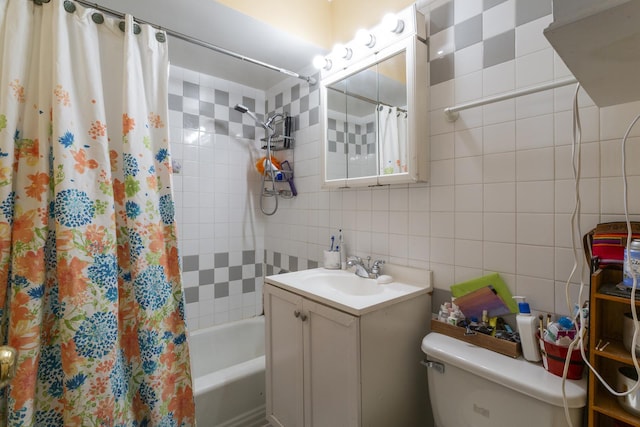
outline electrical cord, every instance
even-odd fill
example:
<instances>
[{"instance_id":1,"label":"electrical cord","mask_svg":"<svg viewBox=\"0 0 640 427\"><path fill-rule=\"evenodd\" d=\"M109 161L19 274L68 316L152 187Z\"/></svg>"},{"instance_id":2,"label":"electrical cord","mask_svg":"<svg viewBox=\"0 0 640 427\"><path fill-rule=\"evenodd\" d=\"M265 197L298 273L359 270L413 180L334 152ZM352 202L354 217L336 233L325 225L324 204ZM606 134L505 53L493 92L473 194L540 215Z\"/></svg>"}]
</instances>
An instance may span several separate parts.
<instances>
[{"instance_id":1,"label":"electrical cord","mask_svg":"<svg viewBox=\"0 0 640 427\"><path fill-rule=\"evenodd\" d=\"M583 360L586 365L605 388L614 396L623 397L635 392L640 388L640 368L635 351L639 328L635 302L635 294L637 286L637 279L635 271L630 266L630 256L627 256L627 267L632 277L633 281L630 299L630 303L634 325L634 333L631 346L631 354L633 363L639 378L631 389L624 392L618 392L612 388L589 362L586 355L584 339L586 319L580 308L573 322L579 324L579 329L575 339L570 344L564 366L562 380L562 393L565 416L569 426L572 426L565 390L565 384L571 356L573 350L577 344ZM565 295L569 311L572 310L569 293L570 282L578 268L578 257L576 245L576 232L582 237L580 222L580 193L579 189L581 170L581 127L578 104L578 94L581 87L578 83L574 96L573 107L573 125L572 162L575 184L575 205L571 218L571 229L572 247L574 258L574 264L565 287ZM640 118L640 113L632 120L627 129L622 140L622 170L625 218L627 225L627 253L630 254L630 245L632 238L632 233L628 210L628 189L626 171L626 142L633 127ZM580 288L578 298L578 308L580 305L585 285L581 271L580 278Z\"/></svg>"},{"instance_id":2,"label":"electrical cord","mask_svg":"<svg viewBox=\"0 0 640 427\"><path fill-rule=\"evenodd\" d=\"M580 234L580 219L581 203L579 187L581 176L581 124L578 112L578 94L581 86L577 83L574 95L573 108L572 133L572 168L575 186L575 204L571 216L571 231L572 249L574 260L572 269L565 285L565 296L568 309L571 313L571 305L569 291L571 280L578 269L578 257L576 245L576 231ZM563 370L562 381L562 388L563 406L566 420L569 426L572 427L566 395L566 379L573 349L577 340L574 339L570 344L567 353ZM578 301L582 301L582 292L583 286L581 286ZM582 275L580 281L583 285ZM580 331L579 335L584 331Z\"/></svg>"}]
</instances>

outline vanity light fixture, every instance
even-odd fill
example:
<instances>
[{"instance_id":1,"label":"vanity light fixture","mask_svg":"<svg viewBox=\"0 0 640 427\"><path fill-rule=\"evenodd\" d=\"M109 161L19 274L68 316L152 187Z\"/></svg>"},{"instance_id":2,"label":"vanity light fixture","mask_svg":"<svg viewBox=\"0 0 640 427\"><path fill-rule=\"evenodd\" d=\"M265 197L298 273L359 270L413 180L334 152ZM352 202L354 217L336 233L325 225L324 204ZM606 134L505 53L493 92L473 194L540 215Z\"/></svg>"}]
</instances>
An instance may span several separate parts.
<instances>
[{"instance_id":1,"label":"vanity light fixture","mask_svg":"<svg viewBox=\"0 0 640 427\"><path fill-rule=\"evenodd\" d=\"M397 42L417 34L420 29L419 36L422 40L426 39L425 31L422 27L418 28L416 20L417 12L414 5L395 13L386 13L379 24L369 29L362 28L357 31L353 40L349 42L335 44L331 51L321 56L313 59L313 64L316 69L321 70L322 78L339 71L344 70L365 59L372 54L376 54Z\"/></svg>"},{"instance_id":2,"label":"vanity light fixture","mask_svg":"<svg viewBox=\"0 0 640 427\"><path fill-rule=\"evenodd\" d=\"M355 36L356 44L363 45L370 48L374 47L376 43L376 38L372 33L365 29L360 29L356 32Z\"/></svg>"},{"instance_id":3,"label":"vanity light fixture","mask_svg":"<svg viewBox=\"0 0 640 427\"><path fill-rule=\"evenodd\" d=\"M405 25L403 20L398 18L396 14L392 13L388 13L383 17L382 24L383 27L391 32L399 34L404 30Z\"/></svg>"},{"instance_id":4,"label":"vanity light fixture","mask_svg":"<svg viewBox=\"0 0 640 427\"><path fill-rule=\"evenodd\" d=\"M321 70L319 69L330 70L332 67L332 61L324 56L318 55L314 57L313 61L313 65L316 69Z\"/></svg>"}]
</instances>

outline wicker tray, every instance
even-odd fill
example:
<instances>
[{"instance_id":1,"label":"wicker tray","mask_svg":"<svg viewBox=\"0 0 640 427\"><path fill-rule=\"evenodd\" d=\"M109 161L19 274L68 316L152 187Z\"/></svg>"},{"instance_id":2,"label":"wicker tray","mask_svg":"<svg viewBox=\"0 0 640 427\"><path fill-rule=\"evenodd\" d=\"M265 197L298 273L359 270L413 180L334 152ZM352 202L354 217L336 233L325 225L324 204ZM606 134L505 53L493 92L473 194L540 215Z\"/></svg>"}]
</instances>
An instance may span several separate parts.
<instances>
[{"instance_id":1,"label":"wicker tray","mask_svg":"<svg viewBox=\"0 0 640 427\"><path fill-rule=\"evenodd\" d=\"M514 358L519 357L522 353L520 344L505 340L496 338L489 335L478 333L474 335L465 335L466 328L455 326L433 319L431 320L431 331L440 333L499 353Z\"/></svg>"}]
</instances>

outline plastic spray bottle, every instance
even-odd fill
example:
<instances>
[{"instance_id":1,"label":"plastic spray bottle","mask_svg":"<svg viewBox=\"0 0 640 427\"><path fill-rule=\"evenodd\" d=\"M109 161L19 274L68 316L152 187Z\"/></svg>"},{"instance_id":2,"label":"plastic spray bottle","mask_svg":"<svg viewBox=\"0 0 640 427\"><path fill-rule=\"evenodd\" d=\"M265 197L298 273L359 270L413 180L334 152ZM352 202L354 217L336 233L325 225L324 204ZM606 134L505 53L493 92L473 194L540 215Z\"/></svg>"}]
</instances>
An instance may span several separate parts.
<instances>
[{"instance_id":1,"label":"plastic spray bottle","mask_svg":"<svg viewBox=\"0 0 640 427\"><path fill-rule=\"evenodd\" d=\"M529 304L525 301L525 297L519 296L512 297L518 301L519 313L516 317L517 326L520 336L522 350L524 358L529 361L536 362L540 361L541 359L539 344L536 337L537 325L537 317L532 316Z\"/></svg>"}]
</instances>

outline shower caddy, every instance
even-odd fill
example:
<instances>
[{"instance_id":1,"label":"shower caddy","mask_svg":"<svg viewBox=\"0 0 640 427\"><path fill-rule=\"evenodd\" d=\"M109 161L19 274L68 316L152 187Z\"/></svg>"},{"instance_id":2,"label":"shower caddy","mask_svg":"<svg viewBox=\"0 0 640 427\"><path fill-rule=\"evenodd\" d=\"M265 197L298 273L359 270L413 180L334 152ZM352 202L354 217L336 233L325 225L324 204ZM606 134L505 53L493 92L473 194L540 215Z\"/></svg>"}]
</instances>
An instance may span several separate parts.
<instances>
[{"instance_id":1,"label":"shower caddy","mask_svg":"<svg viewBox=\"0 0 640 427\"><path fill-rule=\"evenodd\" d=\"M274 121L273 129L269 128L265 129L266 136L260 140L265 144L261 147L266 153L265 160L266 166L262 175L260 205L262 212L267 215L273 215L276 211L278 207L278 196L287 199L297 196L297 191L293 179L293 170L288 159L280 162L280 168L276 169L270 166L273 151L293 150L293 146L294 138L290 136L294 128L294 118L286 113L277 115L281 116L280 120ZM262 201L264 197L275 197L275 206L273 210L269 212L265 211ZM283 184L288 184L288 188L282 188Z\"/></svg>"}]
</instances>

